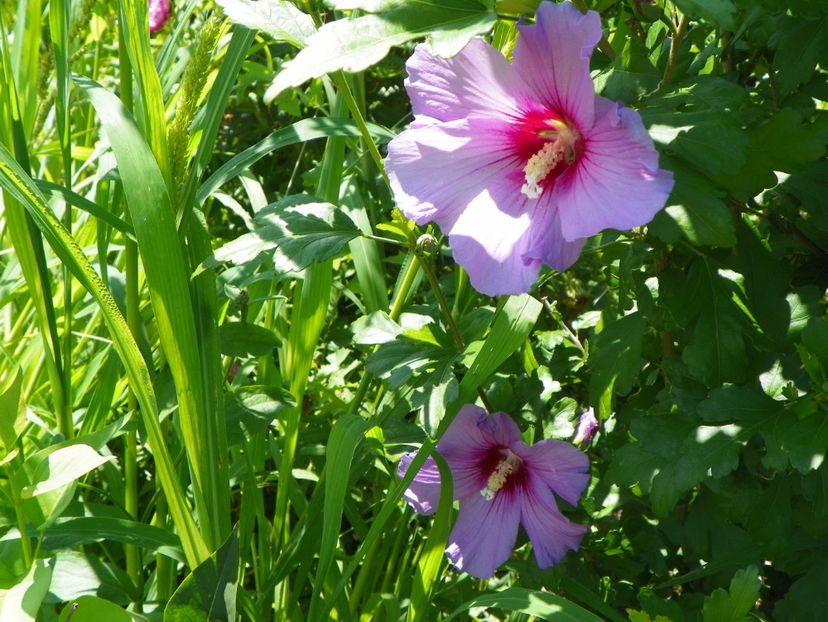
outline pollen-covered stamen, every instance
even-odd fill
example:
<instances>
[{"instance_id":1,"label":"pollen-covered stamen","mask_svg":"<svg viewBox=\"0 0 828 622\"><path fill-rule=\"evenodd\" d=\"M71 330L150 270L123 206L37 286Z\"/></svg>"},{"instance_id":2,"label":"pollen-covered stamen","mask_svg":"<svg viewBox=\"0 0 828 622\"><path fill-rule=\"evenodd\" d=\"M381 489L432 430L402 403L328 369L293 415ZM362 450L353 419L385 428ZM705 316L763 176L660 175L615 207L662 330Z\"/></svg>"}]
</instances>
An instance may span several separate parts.
<instances>
[{"instance_id":1,"label":"pollen-covered stamen","mask_svg":"<svg viewBox=\"0 0 828 622\"><path fill-rule=\"evenodd\" d=\"M514 474L520 466L520 458L510 450L507 449L503 458L489 477L486 485L479 493L488 501L493 500L497 492L503 488L507 481L510 475Z\"/></svg>"},{"instance_id":2,"label":"pollen-covered stamen","mask_svg":"<svg viewBox=\"0 0 828 622\"><path fill-rule=\"evenodd\" d=\"M562 161L569 165L575 160L575 145L579 138L578 132L560 121L553 120L549 123L555 129L542 131L537 134L543 138L549 138L538 151L530 157L524 169L524 174L526 182L521 188L521 192L532 200L540 197L543 191L541 184Z\"/></svg>"}]
</instances>

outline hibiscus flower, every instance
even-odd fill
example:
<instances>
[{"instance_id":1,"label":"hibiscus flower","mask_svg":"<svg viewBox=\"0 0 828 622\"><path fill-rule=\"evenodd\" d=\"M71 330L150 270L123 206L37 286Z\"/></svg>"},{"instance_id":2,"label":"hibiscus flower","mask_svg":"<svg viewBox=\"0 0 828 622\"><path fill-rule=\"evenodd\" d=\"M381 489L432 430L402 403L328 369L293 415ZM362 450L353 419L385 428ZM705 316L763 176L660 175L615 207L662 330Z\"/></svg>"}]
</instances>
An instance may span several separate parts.
<instances>
[{"instance_id":1,"label":"hibiscus flower","mask_svg":"<svg viewBox=\"0 0 828 622\"><path fill-rule=\"evenodd\" d=\"M532 544L538 566L544 568L557 564L569 550L576 550L586 529L567 520L556 507L553 492L572 505L576 504L589 478L587 456L567 443L545 439L531 446L525 445L515 422L503 413L486 414L484 410L471 404L462 408L437 445L437 450L446 461L452 473L454 499L459 501L459 512L446 549L447 557L456 568L478 578L491 578L497 567L508 559L515 545L519 523L523 526ZM435 461L429 457L405 493L406 500L416 512L427 515L436 511L440 492L440 475ZM397 474L402 479L411 464L414 454L408 454L399 462Z\"/></svg>"},{"instance_id":2,"label":"hibiscus flower","mask_svg":"<svg viewBox=\"0 0 828 622\"><path fill-rule=\"evenodd\" d=\"M570 4L541 3L534 24L518 26L520 33L511 65L496 49L481 40L472 40L456 57L446 59L433 56L425 45L419 45L407 63L406 87L415 113L412 125L390 142L386 166L397 205L405 215L420 225L435 221L448 236L454 259L466 270L475 289L489 295L523 293L531 288L543 263L562 272L577 260L586 238L608 228L623 230L644 225L663 207L673 185L671 173L658 169L658 156L637 112L595 94L589 71L590 56L602 33L599 15L592 11L582 14Z\"/></svg>"}]
</instances>

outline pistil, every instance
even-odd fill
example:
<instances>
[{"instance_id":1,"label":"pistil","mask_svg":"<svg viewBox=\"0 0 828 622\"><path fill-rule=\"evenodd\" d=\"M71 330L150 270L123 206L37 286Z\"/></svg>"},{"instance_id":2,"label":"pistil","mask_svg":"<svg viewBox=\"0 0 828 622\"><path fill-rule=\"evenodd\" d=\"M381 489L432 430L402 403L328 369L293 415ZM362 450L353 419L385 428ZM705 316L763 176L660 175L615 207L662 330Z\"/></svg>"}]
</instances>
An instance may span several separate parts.
<instances>
[{"instance_id":1,"label":"pistil","mask_svg":"<svg viewBox=\"0 0 828 622\"><path fill-rule=\"evenodd\" d=\"M504 457L498 464L488 479L486 486L479 493L488 501L493 500L498 492L504 487L510 475L514 474L520 465L520 458L511 451L507 449Z\"/></svg>"},{"instance_id":2,"label":"pistil","mask_svg":"<svg viewBox=\"0 0 828 622\"><path fill-rule=\"evenodd\" d=\"M540 197L543 191L542 183L563 161L567 166L575 160L575 147L579 137L578 132L560 121L553 120L549 122L556 129L542 131L537 134L543 138L549 138L538 151L531 156L524 167L524 174L526 182L521 188L521 192L530 199L536 199Z\"/></svg>"}]
</instances>

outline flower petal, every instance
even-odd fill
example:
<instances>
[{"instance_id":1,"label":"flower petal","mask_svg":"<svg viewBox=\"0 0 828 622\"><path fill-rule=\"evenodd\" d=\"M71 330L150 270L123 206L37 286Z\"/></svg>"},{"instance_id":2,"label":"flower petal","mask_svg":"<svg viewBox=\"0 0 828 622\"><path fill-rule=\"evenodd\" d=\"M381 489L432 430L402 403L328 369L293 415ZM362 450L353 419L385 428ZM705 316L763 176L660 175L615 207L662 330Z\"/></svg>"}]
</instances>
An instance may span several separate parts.
<instances>
[{"instance_id":1,"label":"flower petal","mask_svg":"<svg viewBox=\"0 0 828 622\"><path fill-rule=\"evenodd\" d=\"M550 192L545 192L537 201L531 216L531 229L529 242L527 248L522 256L523 262L541 262L561 272L570 267L578 258L583 247L585 240L568 241L563 237L557 208L552 201Z\"/></svg>"},{"instance_id":2,"label":"flower petal","mask_svg":"<svg viewBox=\"0 0 828 622\"><path fill-rule=\"evenodd\" d=\"M594 10L582 15L571 3L554 4L550 2L542 2L537 11L535 25L519 26L520 36L515 48L513 66L532 88L534 93L545 105L572 120L582 133L593 125L594 117L595 95L589 72L590 57L602 34L600 16Z\"/></svg>"},{"instance_id":3,"label":"flower petal","mask_svg":"<svg viewBox=\"0 0 828 622\"><path fill-rule=\"evenodd\" d=\"M509 447L517 443L522 443L519 428L508 416L501 413L486 414L485 410L473 405L464 405L437 445L437 449L450 466L452 473L455 499L478 498L491 473L482 471L480 467L487 454L495 447Z\"/></svg>"},{"instance_id":4,"label":"flower petal","mask_svg":"<svg viewBox=\"0 0 828 622\"><path fill-rule=\"evenodd\" d=\"M520 518L520 507L514 495L500 494L490 501L477 494L462 501L455 525L450 535L446 554L451 563L460 570L481 579L492 577L497 567L508 559L514 547Z\"/></svg>"},{"instance_id":5,"label":"flower petal","mask_svg":"<svg viewBox=\"0 0 828 622\"><path fill-rule=\"evenodd\" d=\"M507 61L495 48L481 40L475 39L468 43L462 51L452 58L446 59L432 55L425 44L418 45L406 64L408 76L405 83L415 115L426 115L442 121L461 119L473 114L481 114L486 117L501 116L509 119L520 115L519 103L521 98L518 94L528 89Z\"/></svg>"},{"instance_id":6,"label":"flower petal","mask_svg":"<svg viewBox=\"0 0 828 622\"><path fill-rule=\"evenodd\" d=\"M573 523L564 517L557 508L544 483L540 479L531 475L520 493L521 522L532 544L537 562L539 567L544 568L552 566L560 562L568 551L577 549L586 530L584 526Z\"/></svg>"},{"instance_id":7,"label":"flower petal","mask_svg":"<svg viewBox=\"0 0 828 622\"><path fill-rule=\"evenodd\" d=\"M529 244L531 219L526 205L528 199L519 192L513 181L505 179L491 185L477 196L458 217L454 225L449 232L449 243L455 260L468 272L471 283L477 291L490 296L525 293L533 286L540 268L540 261L525 261L523 257Z\"/></svg>"},{"instance_id":8,"label":"flower petal","mask_svg":"<svg viewBox=\"0 0 828 622\"><path fill-rule=\"evenodd\" d=\"M647 224L664 205L672 189L673 179L671 172L658 169L658 154L642 123L638 113L619 104L608 106L602 101L599 107L606 110L585 139L584 150L576 163L557 179L553 191L553 200L557 203L561 222L561 231L564 238L571 241L591 236L607 228L623 230Z\"/></svg>"},{"instance_id":9,"label":"flower petal","mask_svg":"<svg viewBox=\"0 0 828 622\"><path fill-rule=\"evenodd\" d=\"M517 444L511 449L525 462L528 471L570 504L576 505L589 479L589 461L588 456L568 443L546 439L528 447L522 444Z\"/></svg>"},{"instance_id":10,"label":"flower petal","mask_svg":"<svg viewBox=\"0 0 828 622\"><path fill-rule=\"evenodd\" d=\"M389 143L385 164L396 203L402 212L418 224L436 221L445 232L451 228L462 211L494 178L505 175L504 169L511 171L520 166L516 161L512 162L505 150L501 137L508 129L508 124L494 120L473 120L463 119L444 123L422 117Z\"/></svg>"},{"instance_id":11,"label":"flower petal","mask_svg":"<svg viewBox=\"0 0 828 622\"><path fill-rule=\"evenodd\" d=\"M436 511L439 502L441 482L438 468L434 459L429 455L425 462L403 495L408 504L419 514L430 515ZM404 477L416 453L410 453L404 455L398 464L396 473L400 480Z\"/></svg>"}]
</instances>

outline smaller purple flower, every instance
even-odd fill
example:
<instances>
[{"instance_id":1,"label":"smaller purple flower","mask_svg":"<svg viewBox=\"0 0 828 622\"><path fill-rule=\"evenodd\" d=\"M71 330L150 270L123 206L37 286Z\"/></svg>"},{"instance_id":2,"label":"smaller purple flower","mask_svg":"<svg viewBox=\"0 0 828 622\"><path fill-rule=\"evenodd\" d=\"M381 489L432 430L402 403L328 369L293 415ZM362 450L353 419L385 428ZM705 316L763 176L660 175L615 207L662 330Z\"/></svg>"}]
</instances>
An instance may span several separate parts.
<instances>
[{"instance_id":1,"label":"smaller purple flower","mask_svg":"<svg viewBox=\"0 0 828 622\"><path fill-rule=\"evenodd\" d=\"M593 438L599 427L599 425L594 413L594 409L590 406L585 412L580 415L576 432L572 442L576 445L588 445Z\"/></svg>"},{"instance_id":2,"label":"smaller purple flower","mask_svg":"<svg viewBox=\"0 0 828 622\"><path fill-rule=\"evenodd\" d=\"M484 410L472 405L465 405L437 445L437 449L451 469L454 487L453 496L460 508L446 551L449 561L458 569L478 578L491 578L498 567L508 559L515 545L519 525L523 526L532 544L538 567L545 568L558 564L569 550L576 550L586 529L569 521L558 510L553 493L572 505L576 504L589 479L588 457L568 443L552 440L543 440L529 447L521 439L519 428L510 417L502 413L487 415ZM440 477L435 461L429 457L405 493L405 498L415 511L428 515L436 510L440 489ZM413 455L407 455L398 464L397 475L403 478L411 463Z\"/></svg>"},{"instance_id":3,"label":"smaller purple flower","mask_svg":"<svg viewBox=\"0 0 828 622\"><path fill-rule=\"evenodd\" d=\"M154 34L161 30L169 19L171 8L170 0L149 0L149 26L150 34Z\"/></svg>"}]
</instances>

